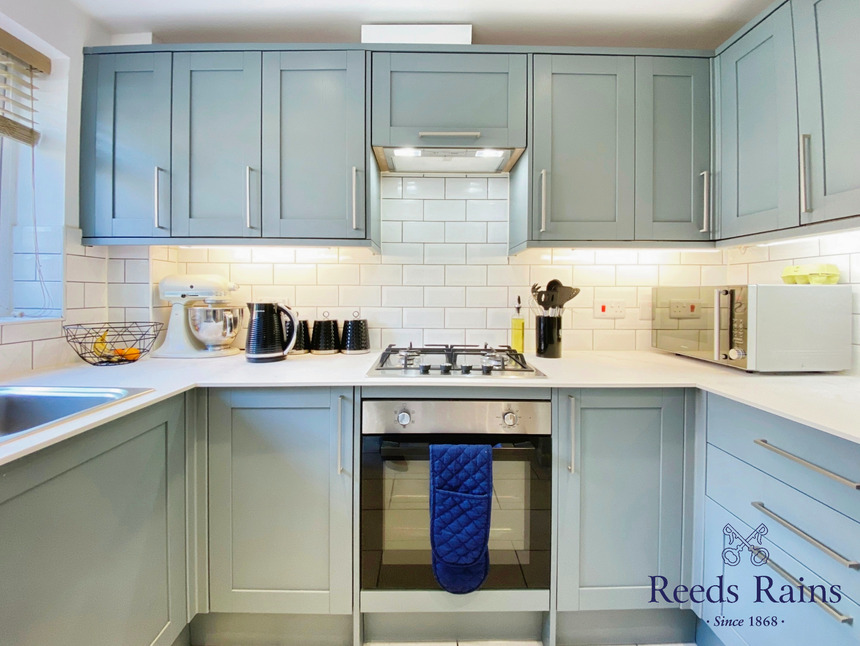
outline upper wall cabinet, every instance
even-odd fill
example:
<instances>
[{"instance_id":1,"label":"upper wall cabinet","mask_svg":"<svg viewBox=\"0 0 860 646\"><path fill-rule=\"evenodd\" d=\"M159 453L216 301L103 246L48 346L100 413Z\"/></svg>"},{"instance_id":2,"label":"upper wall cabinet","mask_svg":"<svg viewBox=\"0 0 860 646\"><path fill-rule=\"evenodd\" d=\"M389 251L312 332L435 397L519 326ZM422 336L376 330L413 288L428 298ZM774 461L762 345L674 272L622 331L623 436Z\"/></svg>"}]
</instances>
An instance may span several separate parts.
<instances>
[{"instance_id":1,"label":"upper wall cabinet","mask_svg":"<svg viewBox=\"0 0 860 646\"><path fill-rule=\"evenodd\" d=\"M635 108L634 57L614 56L534 55L534 135L531 155L533 160L531 239L539 241L632 240L634 232L633 210L634 198L634 117Z\"/></svg>"},{"instance_id":2,"label":"upper wall cabinet","mask_svg":"<svg viewBox=\"0 0 860 646\"><path fill-rule=\"evenodd\" d=\"M365 57L362 51L326 51L322 52L267 52L263 54L263 136L262 185L263 237L344 238L364 238L365 120Z\"/></svg>"},{"instance_id":3,"label":"upper wall cabinet","mask_svg":"<svg viewBox=\"0 0 860 646\"><path fill-rule=\"evenodd\" d=\"M710 154L710 65L708 59L652 57L636 57L636 153L635 176L635 239L640 240L709 240L711 235Z\"/></svg>"},{"instance_id":4,"label":"upper wall cabinet","mask_svg":"<svg viewBox=\"0 0 860 646\"><path fill-rule=\"evenodd\" d=\"M721 239L799 225L797 106L791 12L787 3L725 50L719 57L720 79L720 149Z\"/></svg>"},{"instance_id":5,"label":"upper wall cabinet","mask_svg":"<svg viewBox=\"0 0 860 646\"><path fill-rule=\"evenodd\" d=\"M136 53L90 56L85 59L85 80L82 109L81 158L81 225L86 235L108 237L166 237L170 235L171 219L170 206L171 154L170 149L171 53Z\"/></svg>"},{"instance_id":6,"label":"upper wall cabinet","mask_svg":"<svg viewBox=\"0 0 860 646\"><path fill-rule=\"evenodd\" d=\"M172 235L180 237L261 237L260 193L261 153L261 52L184 52L174 54L173 89L173 132Z\"/></svg>"},{"instance_id":7,"label":"upper wall cabinet","mask_svg":"<svg viewBox=\"0 0 860 646\"><path fill-rule=\"evenodd\" d=\"M860 98L860 4L855 0L792 0L796 54L801 158L801 215L803 224L860 214L860 120L856 117Z\"/></svg>"},{"instance_id":8,"label":"upper wall cabinet","mask_svg":"<svg viewBox=\"0 0 860 646\"><path fill-rule=\"evenodd\" d=\"M418 147L435 146L463 147L468 146L521 148L526 146L526 54L374 53L372 61L372 145L378 146Z\"/></svg>"}]
</instances>

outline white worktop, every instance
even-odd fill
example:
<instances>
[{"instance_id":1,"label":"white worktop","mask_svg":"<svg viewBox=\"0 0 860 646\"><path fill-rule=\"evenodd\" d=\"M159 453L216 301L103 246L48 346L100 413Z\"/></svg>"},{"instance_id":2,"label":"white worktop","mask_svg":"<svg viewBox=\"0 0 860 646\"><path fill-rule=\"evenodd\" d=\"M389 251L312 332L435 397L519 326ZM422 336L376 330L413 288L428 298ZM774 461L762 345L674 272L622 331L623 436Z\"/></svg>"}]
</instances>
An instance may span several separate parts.
<instances>
[{"instance_id":1,"label":"white worktop","mask_svg":"<svg viewBox=\"0 0 860 646\"><path fill-rule=\"evenodd\" d=\"M658 352L567 352L562 359L543 359L527 354L527 359L547 377L524 378L483 378L479 376L366 377L367 371L380 354L378 350L365 355L291 356L285 361L266 364L253 364L246 361L243 354L230 357L182 360L145 358L134 364L100 367L82 365L31 374L13 383L29 385L72 386L105 386L129 388L152 388L150 392L30 434L0 444L0 466L139 409L197 387L411 386L463 386L571 388L589 388L696 387L802 423L860 444L860 377L841 374L817 375L769 375L749 374L730 368Z\"/></svg>"}]
</instances>

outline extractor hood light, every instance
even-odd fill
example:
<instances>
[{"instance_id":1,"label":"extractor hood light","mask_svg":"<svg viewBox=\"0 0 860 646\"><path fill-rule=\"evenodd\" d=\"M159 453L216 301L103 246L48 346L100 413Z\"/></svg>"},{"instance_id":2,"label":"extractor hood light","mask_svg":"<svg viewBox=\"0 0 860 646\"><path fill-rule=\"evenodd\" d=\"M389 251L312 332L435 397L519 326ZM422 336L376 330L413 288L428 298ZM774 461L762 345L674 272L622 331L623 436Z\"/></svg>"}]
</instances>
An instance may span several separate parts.
<instances>
[{"instance_id":1,"label":"extractor hood light","mask_svg":"<svg viewBox=\"0 0 860 646\"><path fill-rule=\"evenodd\" d=\"M502 157L505 153L501 150L489 149L478 149L475 154L476 157L489 158L498 158Z\"/></svg>"},{"instance_id":2,"label":"extractor hood light","mask_svg":"<svg viewBox=\"0 0 860 646\"><path fill-rule=\"evenodd\" d=\"M394 156L399 157L421 157L421 150L413 148L399 148L393 150Z\"/></svg>"}]
</instances>

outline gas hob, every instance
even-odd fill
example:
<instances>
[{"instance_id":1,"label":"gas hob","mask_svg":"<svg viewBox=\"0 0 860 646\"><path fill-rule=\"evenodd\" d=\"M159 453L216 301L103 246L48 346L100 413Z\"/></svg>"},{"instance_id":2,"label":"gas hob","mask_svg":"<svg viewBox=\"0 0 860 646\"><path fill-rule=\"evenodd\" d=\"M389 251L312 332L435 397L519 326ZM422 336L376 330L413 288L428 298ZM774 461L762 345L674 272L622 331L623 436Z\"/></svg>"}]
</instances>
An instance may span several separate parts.
<instances>
[{"instance_id":1,"label":"gas hob","mask_svg":"<svg viewBox=\"0 0 860 646\"><path fill-rule=\"evenodd\" d=\"M480 379L501 378L546 377L543 373L527 363L523 354L508 346L446 345L429 345L422 347L398 347L393 344L386 348L368 372L368 376L416 377L429 376L456 376Z\"/></svg>"}]
</instances>

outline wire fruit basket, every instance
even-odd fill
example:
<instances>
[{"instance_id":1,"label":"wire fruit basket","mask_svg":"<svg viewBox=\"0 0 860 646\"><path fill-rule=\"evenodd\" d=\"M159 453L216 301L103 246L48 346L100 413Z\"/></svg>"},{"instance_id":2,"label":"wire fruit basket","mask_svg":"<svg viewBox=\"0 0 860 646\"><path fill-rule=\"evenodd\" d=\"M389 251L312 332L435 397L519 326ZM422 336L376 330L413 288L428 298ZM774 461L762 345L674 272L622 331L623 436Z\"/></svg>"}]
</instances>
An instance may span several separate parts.
<instances>
[{"instance_id":1,"label":"wire fruit basket","mask_svg":"<svg viewBox=\"0 0 860 646\"><path fill-rule=\"evenodd\" d=\"M158 335L165 325L160 322L115 323L106 322L100 323L68 325L64 326L66 340L83 360L93 365L118 365L134 362L150 351Z\"/></svg>"}]
</instances>

